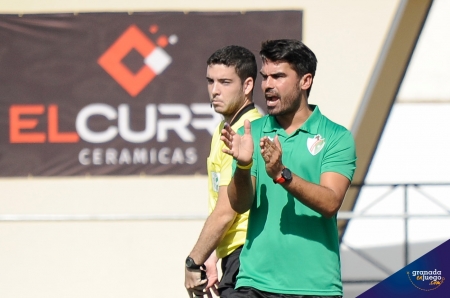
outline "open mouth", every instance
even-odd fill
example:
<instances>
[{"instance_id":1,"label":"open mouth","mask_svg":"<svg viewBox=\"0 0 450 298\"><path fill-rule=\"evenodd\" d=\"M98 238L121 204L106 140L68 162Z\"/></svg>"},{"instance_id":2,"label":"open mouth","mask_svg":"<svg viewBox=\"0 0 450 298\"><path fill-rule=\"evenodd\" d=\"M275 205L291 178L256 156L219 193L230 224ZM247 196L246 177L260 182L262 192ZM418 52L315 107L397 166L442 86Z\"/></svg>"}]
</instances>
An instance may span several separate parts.
<instances>
[{"instance_id":1,"label":"open mouth","mask_svg":"<svg viewBox=\"0 0 450 298\"><path fill-rule=\"evenodd\" d=\"M280 99L279 97L275 96L267 96L266 94L266 104L268 107L275 106Z\"/></svg>"}]
</instances>

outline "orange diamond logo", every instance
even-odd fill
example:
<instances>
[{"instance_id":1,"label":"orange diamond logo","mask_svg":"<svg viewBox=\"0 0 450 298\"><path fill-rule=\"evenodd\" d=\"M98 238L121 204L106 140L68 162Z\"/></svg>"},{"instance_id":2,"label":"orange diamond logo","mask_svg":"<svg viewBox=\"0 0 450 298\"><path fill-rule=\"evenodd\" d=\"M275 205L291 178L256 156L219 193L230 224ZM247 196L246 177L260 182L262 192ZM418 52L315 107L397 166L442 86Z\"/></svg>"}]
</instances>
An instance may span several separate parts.
<instances>
[{"instance_id":1,"label":"orange diamond logo","mask_svg":"<svg viewBox=\"0 0 450 298\"><path fill-rule=\"evenodd\" d=\"M135 25L131 25L107 50L97 61L100 66L120 85L133 97L137 96L147 85L171 63L172 59L162 48L156 45ZM136 50L139 54L143 56L143 66L134 74L122 61L132 50ZM158 42L158 44L165 46L167 43Z\"/></svg>"}]
</instances>

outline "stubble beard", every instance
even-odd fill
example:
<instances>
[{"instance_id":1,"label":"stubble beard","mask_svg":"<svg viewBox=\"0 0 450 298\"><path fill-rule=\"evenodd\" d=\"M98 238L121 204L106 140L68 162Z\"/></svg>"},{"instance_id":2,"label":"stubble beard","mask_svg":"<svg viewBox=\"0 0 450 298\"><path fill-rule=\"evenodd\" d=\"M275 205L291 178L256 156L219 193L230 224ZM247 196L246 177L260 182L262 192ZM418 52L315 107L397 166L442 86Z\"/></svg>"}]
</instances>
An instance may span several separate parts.
<instances>
[{"instance_id":1,"label":"stubble beard","mask_svg":"<svg viewBox=\"0 0 450 298\"><path fill-rule=\"evenodd\" d=\"M275 107L271 108L267 107L267 113L272 116L285 116L293 114L300 108L301 102L301 90L297 87L294 93L289 94L283 98L279 97L279 103L280 104Z\"/></svg>"},{"instance_id":2,"label":"stubble beard","mask_svg":"<svg viewBox=\"0 0 450 298\"><path fill-rule=\"evenodd\" d=\"M227 119L228 118L234 118L239 110L241 109L245 101L245 99L244 97L240 98L241 97L238 98L222 108L222 112L218 112Z\"/></svg>"}]
</instances>

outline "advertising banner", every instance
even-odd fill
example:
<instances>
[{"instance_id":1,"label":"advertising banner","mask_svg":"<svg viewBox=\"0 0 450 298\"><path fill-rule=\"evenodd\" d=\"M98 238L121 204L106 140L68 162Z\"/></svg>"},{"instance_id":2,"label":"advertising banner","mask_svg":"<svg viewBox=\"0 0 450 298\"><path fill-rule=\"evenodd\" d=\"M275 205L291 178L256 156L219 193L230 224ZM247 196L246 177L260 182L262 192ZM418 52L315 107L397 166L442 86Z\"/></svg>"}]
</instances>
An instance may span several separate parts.
<instances>
[{"instance_id":1,"label":"advertising banner","mask_svg":"<svg viewBox=\"0 0 450 298\"><path fill-rule=\"evenodd\" d=\"M262 40L283 38L302 39L302 12L298 11L184 13L180 12L128 13L104 13L0 16L0 149L0 177L29 176L129 175L181 175L206 174L206 159L209 152L211 134L222 117L215 113L209 103L206 81L206 60L216 49L233 44L245 46L255 54L260 65L258 53ZM264 111L265 106L258 77L255 89L255 103Z\"/></svg>"}]
</instances>

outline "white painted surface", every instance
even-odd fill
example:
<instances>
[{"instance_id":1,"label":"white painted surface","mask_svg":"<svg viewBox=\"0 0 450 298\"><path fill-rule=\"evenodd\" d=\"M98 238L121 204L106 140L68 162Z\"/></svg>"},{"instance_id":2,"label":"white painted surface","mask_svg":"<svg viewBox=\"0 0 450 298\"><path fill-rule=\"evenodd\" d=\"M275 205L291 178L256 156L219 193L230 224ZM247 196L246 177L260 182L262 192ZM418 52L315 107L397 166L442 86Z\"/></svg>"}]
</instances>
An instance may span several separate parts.
<instances>
[{"instance_id":1,"label":"white painted surface","mask_svg":"<svg viewBox=\"0 0 450 298\"><path fill-rule=\"evenodd\" d=\"M450 55L448 55L450 48L450 23L448 17L450 13L450 1L444 0L434 0L433 5L414 53L398 96L400 100L417 101L429 100L446 101L450 100L450 84L448 83L450 79Z\"/></svg>"}]
</instances>

